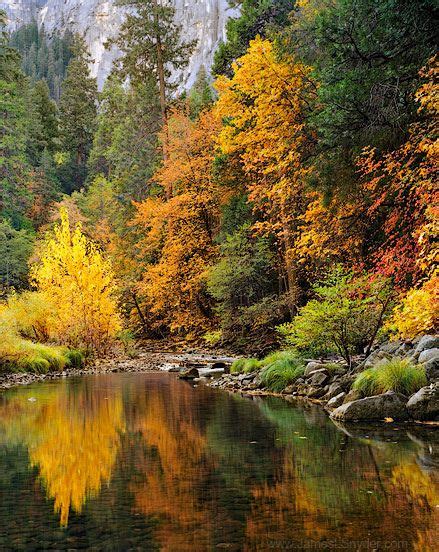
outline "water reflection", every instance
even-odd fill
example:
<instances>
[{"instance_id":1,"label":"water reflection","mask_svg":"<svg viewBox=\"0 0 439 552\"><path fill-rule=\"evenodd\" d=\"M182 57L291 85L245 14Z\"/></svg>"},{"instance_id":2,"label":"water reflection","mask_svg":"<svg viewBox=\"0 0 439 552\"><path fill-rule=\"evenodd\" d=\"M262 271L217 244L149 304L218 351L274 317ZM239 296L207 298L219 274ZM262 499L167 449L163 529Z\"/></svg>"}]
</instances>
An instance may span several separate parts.
<instances>
[{"instance_id":1,"label":"water reflection","mask_svg":"<svg viewBox=\"0 0 439 552\"><path fill-rule=\"evenodd\" d=\"M305 549L311 542L332 545L332 549L347 549L346 543L356 543L350 549L384 548L394 541L393 549L428 551L439 541L438 523L439 505L438 479L439 433L419 427L336 427L317 407L298 407L277 399L246 399L182 382L164 374L114 374L39 385L7 392L0 397L0 549L73 549L124 550L128 548L171 551L228 549L232 550Z\"/></svg>"}]
</instances>

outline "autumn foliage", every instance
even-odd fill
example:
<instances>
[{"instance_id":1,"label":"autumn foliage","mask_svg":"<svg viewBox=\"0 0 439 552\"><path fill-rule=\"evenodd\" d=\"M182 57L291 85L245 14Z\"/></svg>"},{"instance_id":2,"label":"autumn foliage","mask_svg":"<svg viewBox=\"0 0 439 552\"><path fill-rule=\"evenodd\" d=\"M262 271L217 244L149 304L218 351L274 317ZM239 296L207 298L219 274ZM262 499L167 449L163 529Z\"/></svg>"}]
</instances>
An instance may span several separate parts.
<instances>
[{"instance_id":1,"label":"autumn foliage","mask_svg":"<svg viewBox=\"0 0 439 552\"><path fill-rule=\"evenodd\" d=\"M61 222L55 226L53 233L48 235L41 247L41 257L31 271L33 282L39 292L52 307L52 311L46 316L47 334L57 342L77 347L82 347L90 351L104 351L115 337L121 326L116 303L114 276L109 262L105 260L99 248L83 234L79 225L72 231L66 211L61 213Z\"/></svg>"}]
</instances>

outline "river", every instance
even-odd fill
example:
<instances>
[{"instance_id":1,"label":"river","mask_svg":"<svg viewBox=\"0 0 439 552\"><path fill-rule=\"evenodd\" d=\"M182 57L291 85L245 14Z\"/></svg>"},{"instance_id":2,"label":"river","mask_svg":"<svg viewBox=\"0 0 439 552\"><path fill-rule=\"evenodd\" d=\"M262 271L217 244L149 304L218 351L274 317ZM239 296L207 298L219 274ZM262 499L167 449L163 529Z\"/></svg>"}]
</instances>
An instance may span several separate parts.
<instances>
[{"instance_id":1,"label":"river","mask_svg":"<svg viewBox=\"0 0 439 552\"><path fill-rule=\"evenodd\" d=\"M433 550L439 540L439 431L421 425L337 428L318 406L293 404L277 398L247 398L176 379L175 375L164 373L117 373L79 377L40 383L0 393L0 550L163 550L167 551L252 550Z\"/></svg>"}]
</instances>

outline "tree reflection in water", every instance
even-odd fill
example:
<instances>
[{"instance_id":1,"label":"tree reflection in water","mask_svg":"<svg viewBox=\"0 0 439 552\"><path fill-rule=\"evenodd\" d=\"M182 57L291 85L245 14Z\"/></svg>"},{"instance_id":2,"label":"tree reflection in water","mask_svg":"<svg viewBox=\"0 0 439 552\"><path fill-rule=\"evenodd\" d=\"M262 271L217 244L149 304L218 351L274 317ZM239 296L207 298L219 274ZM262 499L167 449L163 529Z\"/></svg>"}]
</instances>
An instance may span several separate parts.
<instances>
[{"instance_id":1,"label":"tree reflection in water","mask_svg":"<svg viewBox=\"0 0 439 552\"><path fill-rule=\"evenodd\" d=\"M399 541L408 549L427 551L438 541L438 434L421 428L336 428L317 407L293 406L279 399L251 400L184 383L166 374L113 374L45 384L4 393L0 403L0 465L6 475L0 478L1 497L16 497L14 509L0 506L0 549L7 539L31 549L31 542L41 541L61 548L68 542L73 547L86 543L88 547L105 545L109 549L136 547L170 550L209 550L217 546L240 550L265 550L274 544L302 547L305 541ZM41 506L41 488L53 510L52 516ZM53 524L53 515L64 529L60 534ZM18 515L22 523L13 522Z\"/></svg>"}]
</instances>

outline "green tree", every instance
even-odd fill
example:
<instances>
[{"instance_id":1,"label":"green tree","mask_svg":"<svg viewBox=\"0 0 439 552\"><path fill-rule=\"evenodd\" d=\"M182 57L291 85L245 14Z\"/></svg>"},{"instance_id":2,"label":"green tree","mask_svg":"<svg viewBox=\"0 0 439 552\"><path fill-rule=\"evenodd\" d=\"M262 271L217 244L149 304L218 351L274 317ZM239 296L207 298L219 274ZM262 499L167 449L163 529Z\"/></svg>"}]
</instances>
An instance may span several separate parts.
<instances>
[{"instance_id":1,"label":"green tree","mask_svg":"<svg viewBox=\"0 0 439 552\"><path fill-rule=\"evenodd\" d=\"M24 287L27 281L28 267L28 260L32 252L34 240L34 236L31 232L24 230L15 230L6 220L0 221L0 295L6 295L8 291L12 287L18 289Z\"/></svg>"},{"instance_id":2,"label":"green tree","mask_svg":"<svg viewBox=\"0 0 439 552\"><path fill-rule=\"evenodd\" d=\"M204 66L202 66L198 73L194 84L189 93L188 97L191 116L194 118L198 117L201 111L212 104L214 100L213 90L209 82L206 70Z\"/></svg>"},{"instance_id":3,"label":"green tree","mask_svg":"<svg viewBox=\"0 0 439 552\"><path fill-rule=\"evenodd\" d=\"M340 354L351 367L352 361L352 355L370 351L377 334L391 308L393 294L388 282L382 279L368 275L354 277L353 273L347 273L337 267L323 283L314 285L313 290L315 298L302 307L292 322L282 325L278 329L288 345L316 354L334 352Z\"/></svg>"},{"instance_id":4,"label":"green tree","mask_svg":"<svg viewBox=\"0 0 439 552\"><path fill-rule=\"evenodd\" d=\"M42 136L44 149L54 154L58 146L59 132L58 110L56 104L50 97L50 92L46 81L40 80L35 85L33 92L33 97L38 115L40 120L43 134Z\"/></svg>"},{"instance_id":5,"label":"green tree","mask_svg":"<svg viewBox=\"0 0 439 552\"><path fill-rule=\"evenodd\" d=\"M232 64L235 60L245 54L250 41L258 35L264 37L271 31L275 31L286 26L288 22L288 15L294 6L294 1L290 0L229 0L230 7L239 7L240 11L239 17L229 19L226 26L226 43L221 43L215 54L212 72L217 75L222 74L229 76L233 76Z\"/></svg>"},{"instance_id":6,"label":"green tree","mask_svg":"<svg viewBox=\"0 0 439 552\"><path fill-rule=\"evenodd\" d=\"M175 21L175 9L169 4L162 4L160 0L118 0L117 5L130 9L119 31L119 35L113 40L109 41L108 46L116 45L122 52L120 63L120 71L122 75L129 76L133 83L154 83L159 93L162 120L165 127L167 120L167 106L171 92L176 88L171 79L172 72L187 65L190 54L195 46L195 42L186 42L182 39L181 28Z\"/></svg>"},{"instance_id":7,"label":"green tree","mask_svg":"<svg viewBox=\"0 0 439 552\"><path fill-rule=\"evenodd\" d=\"M27 156L28 119L27 114L26 96L28 91L28 86L20 67L20 59L16 50L8 46L8 38L5 30L6 20L4 12L0 12L0 150L0 218L9 219L16 228L29 224L24 214L30 198L26 188L26 182L29 166Z\"/></svg>"},{"instance_id":8,"label":"green tree","mask_svg":"<svg viewBox=\"0 0 439 552\"><path fill-rule=\"evenodd\" d=\"M96 127L97 101L98 96L96 79L90 76L89 67L90 58L83 39L77 36L73 47L74 56L68 65L66 77L62 85L62 92L60 102L60 131L63 150L69 154L69 161L62 177L64 187L68 192L79 189L84 184L87 173L87 160L93 141L93 135Z\"/></svg>"}]
</instances>

